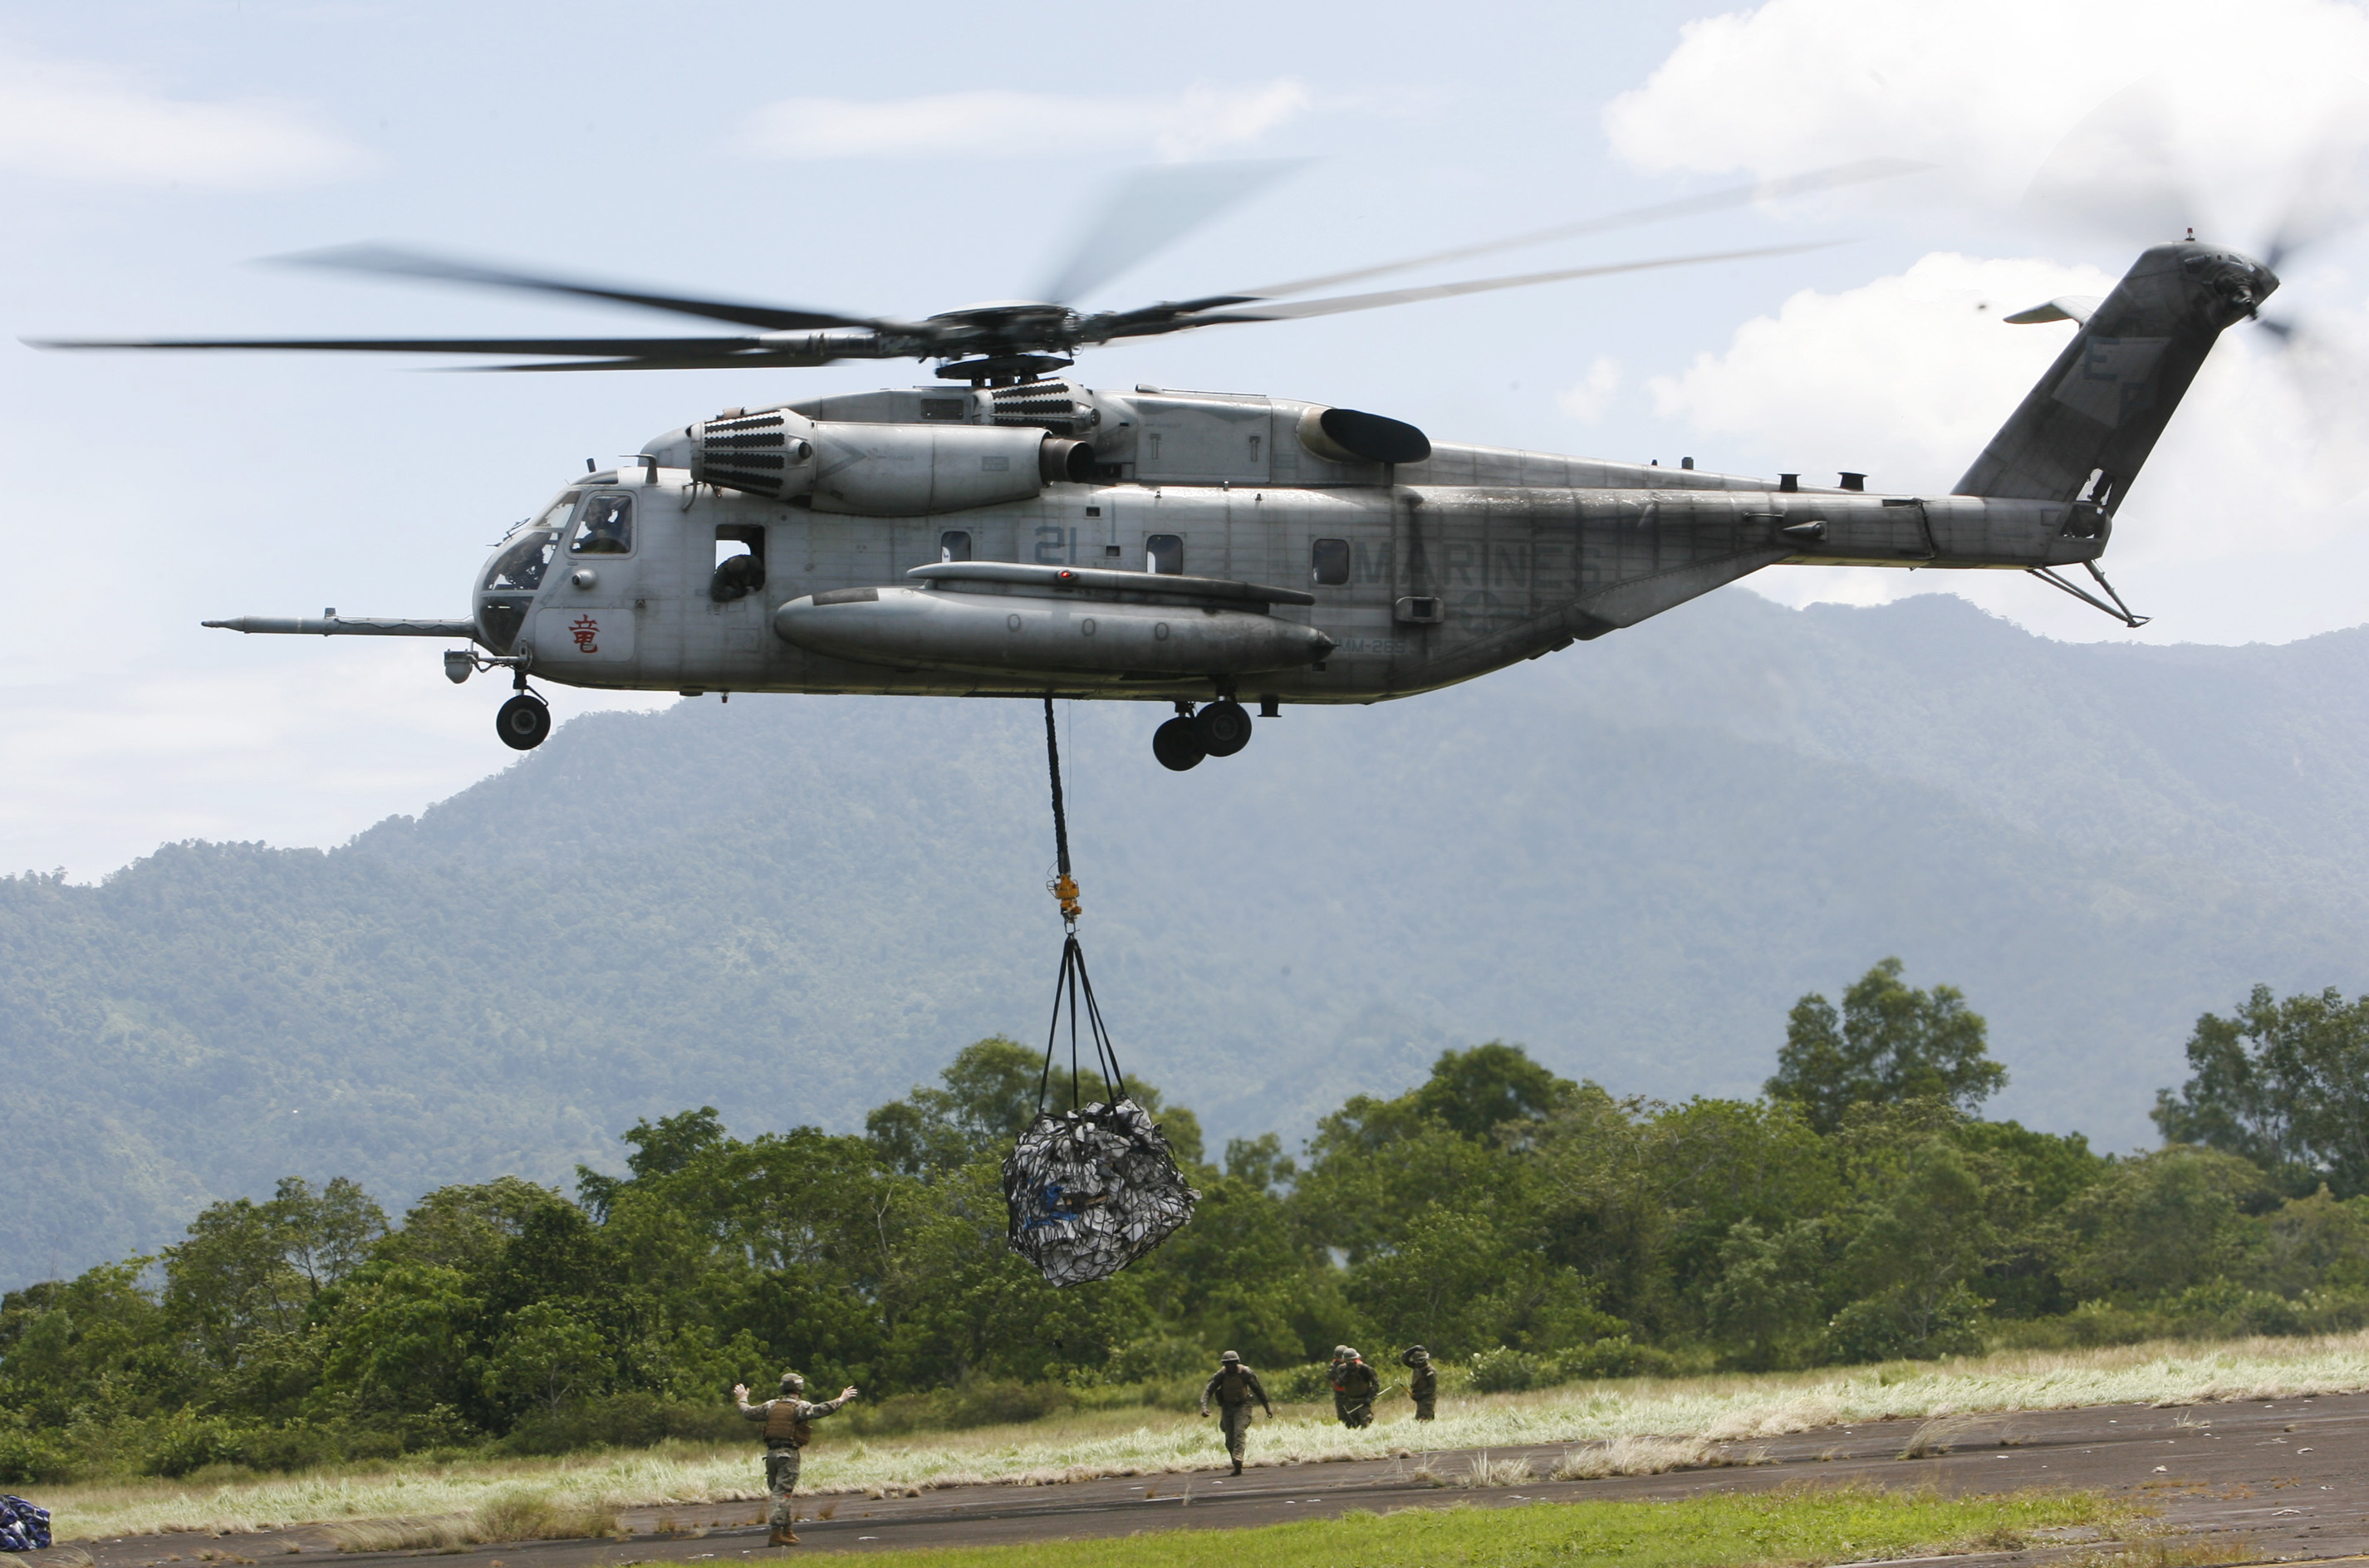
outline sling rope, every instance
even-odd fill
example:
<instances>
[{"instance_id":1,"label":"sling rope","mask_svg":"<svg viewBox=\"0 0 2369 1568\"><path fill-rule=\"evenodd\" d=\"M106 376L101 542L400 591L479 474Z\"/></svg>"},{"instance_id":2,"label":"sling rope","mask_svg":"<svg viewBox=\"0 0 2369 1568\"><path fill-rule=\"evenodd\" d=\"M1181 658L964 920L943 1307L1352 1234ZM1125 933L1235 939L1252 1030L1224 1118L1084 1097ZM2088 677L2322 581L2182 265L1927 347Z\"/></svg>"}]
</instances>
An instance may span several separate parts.
<instances>
[{"instance_id":1,"label":"sling rope","mask_svg":"<svg viewBox=\"0 0 2369 1568\"><path fill-rule=\"evenodd\" d=\"M1094 1067L1104 1083L1108 1104L1127 1097L1126 1084L1095 998L1077 933L1081 906L1070 859L1053 698L1049 692L1043 698L1056 849L1056 876L1047 886L1061 909L1065 935L1062 960L1056 987L1037 1103L1038 1115L1044 1115L1065 1009L1069 1019L1070 1110L1076 1111L1087 1104L1082 1090L1082 1031L1092 1042Z\"/></svg>"}]
</instances>

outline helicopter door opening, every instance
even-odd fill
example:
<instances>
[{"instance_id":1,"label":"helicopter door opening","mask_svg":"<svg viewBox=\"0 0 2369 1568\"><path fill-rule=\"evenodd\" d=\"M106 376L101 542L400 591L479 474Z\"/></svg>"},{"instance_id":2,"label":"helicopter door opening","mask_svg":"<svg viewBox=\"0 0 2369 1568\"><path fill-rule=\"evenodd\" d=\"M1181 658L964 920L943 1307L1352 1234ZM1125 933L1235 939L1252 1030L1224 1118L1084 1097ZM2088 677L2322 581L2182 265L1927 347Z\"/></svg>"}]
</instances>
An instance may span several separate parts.
<instances>
[{"instance_id":1,"label":"helicopter door opening","mask_svg":"<svg viewBox=\"0 0 2369 1568\"><path fill-rule=\"evenodd\" d=\"M715 537L715 563L708 592L712 601L720 603L735 601L763 587L766 580L765 562L766 532L762 524L723 524L716 526Z\"/></svg>"},{"instance_id":2,"label":"helicopter door opening","mask_svg":"<svg viewBox=\"0 0 2369 1568\"><path fill-rule=\"evenodd\" d=\"M1181 536L1171 534L1154 534L1148 537L1146 543L1147 569L1151 573L1164 575L1181 575L1184 572L1184 542Z\"/></svg>"},{"instance_id":3,"label":"helicopter door opening","mask_svg":"<svg viewBox=\"0 0 2369 1568\"><path fill-rule=\"evenodd\" d=\"M941 533L941 563L967 562L972 559L972 536L967 531L947 531Z\"/></svg>"}]
</instances>

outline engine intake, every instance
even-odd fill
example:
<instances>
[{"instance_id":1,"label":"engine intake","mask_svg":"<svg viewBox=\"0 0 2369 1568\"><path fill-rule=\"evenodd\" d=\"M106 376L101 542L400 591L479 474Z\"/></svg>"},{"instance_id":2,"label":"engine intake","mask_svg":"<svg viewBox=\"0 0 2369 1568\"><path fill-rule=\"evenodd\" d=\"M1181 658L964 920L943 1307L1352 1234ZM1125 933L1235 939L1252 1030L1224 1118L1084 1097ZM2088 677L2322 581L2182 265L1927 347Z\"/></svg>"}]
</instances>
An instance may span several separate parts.
<instances>
[{"instance_id":1,"label":"engine intake","mask_svg":"<svg viewBox=\"0 0 2369 1568\"><path fill-rule=\"evenodd\" d=\"M668 454L685 447L693 480L779 500L807 497L815 510L866 516L912 516L947 512L1033 498L1048 484L1086 482L1093 477L1095 458L1089 443L1054 435L1040 427L1001 428L947 424L895 424L811 420L786 408L750 413L735 412L692 427L665 443Z\"/></svg>"}]
</instances>

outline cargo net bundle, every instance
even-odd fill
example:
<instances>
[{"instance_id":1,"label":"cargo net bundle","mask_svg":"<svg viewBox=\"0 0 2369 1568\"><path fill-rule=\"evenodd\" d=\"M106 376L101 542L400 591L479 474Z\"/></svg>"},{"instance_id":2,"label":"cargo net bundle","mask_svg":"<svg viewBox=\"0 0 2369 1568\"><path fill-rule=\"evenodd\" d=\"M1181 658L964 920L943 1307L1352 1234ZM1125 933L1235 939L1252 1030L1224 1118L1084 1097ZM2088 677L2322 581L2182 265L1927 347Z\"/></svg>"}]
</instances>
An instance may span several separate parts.
<instances>
[{"instance_id":1,"label":"cargo net bundle","mask_svg":"<svg viewBox=\"0 0 2369 1568\"><path fill-rule=\"evenodd\" d=\"M1045 703L1058 855L1058 877L1051 888L1060 900L1067 933L1048 1034L1036 1117L1002 1163L1009 1244L1057 1288L1108 1278L1157 1247L1190 1219L1199 1195L1188 1185L1158 1124L1128 1093L1095 999L1076 933L1077 897L1070 868L1052 703ZM1069 1020L1070 1109L1055 1113L1046 1108L1065 1010ZM1092 1041L1092 1069L1082 1061L1082 1035ZM1085 1099L1089 1070L1104 1097Z\"/></svg>"}]
</instances>

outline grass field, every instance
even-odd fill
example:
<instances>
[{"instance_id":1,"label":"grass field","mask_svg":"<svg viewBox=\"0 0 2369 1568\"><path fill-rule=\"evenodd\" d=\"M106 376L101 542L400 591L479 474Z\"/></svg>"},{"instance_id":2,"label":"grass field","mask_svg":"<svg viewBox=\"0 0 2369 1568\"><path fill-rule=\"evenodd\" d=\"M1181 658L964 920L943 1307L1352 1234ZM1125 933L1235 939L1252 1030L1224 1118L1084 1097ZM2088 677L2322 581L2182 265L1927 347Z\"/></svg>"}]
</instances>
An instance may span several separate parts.
<instances>
[{"instance_id":1,"label":"grass field","mask_svg":"<svg viewBox=\"0 0 2369 1568\"><path fill-rule=\"evenodd\" d=\"M1414 1427L1401 1399L1372 1429L1345 1431L1315 1406L1286 1407L1282 1420L1258 1423L1252 1436L1253 1464L1385 1457L1425 1449L1574 1445L1569 1466L1634 1474L1718 1461L1719 1446L1849 1422L2132 1402L2179 1404L2369 1390L2369 1333L2318 1338L2143 1345L2077 1352L2016 1352L1937 1363L1906 1363L1794 1374L1587 1383L1528 1393L1458 1400L1426 1428ZM162 1480L63 1486L43 1493L63 1539L177 1530L238 1531L301 1523L431 1517L495 1539L502 1519L548 1517L588 1520L628 1507L749 1500L759 1496L757 1457L746 1448L671 1446L646 1451L438 1465L405 1462L203 1484ZM881 1494L986 1482L1026 1485L1207 1468L1219 1454L1212 1421L1137 1409L1076 1413L1024 1425L869 1440L826 1436L809 1452L801 1492Z\"/></svg>"},{"instance_id":2,"label":"grass field","mask_svg":"<svg viewBox=\"0 0 2369 1568\"><path fill-rule=\"evenodd\" d=\"M1979 1550L2016 1551L2069 1531L2118 1532L2138 1522L2137 1511L2090 1494L2019 1494L1951 1499L1931 1492L1886 1492L1871 1487L1787 1487L1774 1492L1661 1502L1588 1501L1494 1508L1416 1508L1263 1528L1148 1533L1126 1539L883 1552L864 1560L900 1568L1234 1568L1247 1561L1266 1568L1437 1568L1443 1564L1514 1568L1583 1561L1618 1562L1624 1568L1737 1568L1757 1564L1815 1564Z\"/></svg>"}]
</instances>

